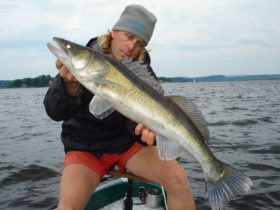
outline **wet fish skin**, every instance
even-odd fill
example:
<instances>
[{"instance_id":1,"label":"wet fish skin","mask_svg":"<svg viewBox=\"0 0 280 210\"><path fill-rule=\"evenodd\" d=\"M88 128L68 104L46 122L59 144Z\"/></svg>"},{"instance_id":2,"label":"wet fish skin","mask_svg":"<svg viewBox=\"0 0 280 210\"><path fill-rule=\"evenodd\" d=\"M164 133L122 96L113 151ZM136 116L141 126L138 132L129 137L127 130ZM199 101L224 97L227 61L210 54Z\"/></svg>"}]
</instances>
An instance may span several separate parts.
<instances>
[{"instance_id":1,"label":"wet fish skin","mask_svg":"<svg viewBox=\"0 0 280 210\"><path fill-rule=\"evenodd\" d=\"M90 106L91 111L98 117L102 119L115 110L132 120L136 122L140 122L156 132L160 155L167 159L171 159L182 154L182 148L194 157L200 164L204 172L206 181L206 192L209 199L209 203L213 210L221 210L231 198L238 194L247 193L252 185L252 181L241 172L226 164L218 160L213 154L205 143L209 136L208 130L203 115L190 100L179 96L174 96L166 97L158 91L159 87L151 87L148 83L142 80L151 81L151 76L145 73L145 68L133 64L137 73L132 72L128 67L114 60L108 56L96 50L91 49L60 38L54 38L60 49L54 47L48 43L49 49L58 57L77 79L82 84L95 95Z\"/></svg>"}]
</instances>

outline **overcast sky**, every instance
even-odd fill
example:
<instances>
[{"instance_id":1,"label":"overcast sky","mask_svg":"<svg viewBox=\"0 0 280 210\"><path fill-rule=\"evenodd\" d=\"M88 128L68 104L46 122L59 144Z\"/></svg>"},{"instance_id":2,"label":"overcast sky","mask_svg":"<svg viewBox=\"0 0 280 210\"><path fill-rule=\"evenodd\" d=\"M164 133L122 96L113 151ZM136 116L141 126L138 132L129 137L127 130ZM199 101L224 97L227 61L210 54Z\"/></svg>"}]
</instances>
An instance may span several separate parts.
<instances>
[{"instance_id":1,"label":"overcast sky","mask_svg":"<svg viewBox=\"0 0 280 210\"><path fill-rule=\"evenodd\" d=\"M57 72L54 66L55 59L45 45L51 41L53 36L62 37L81 44L85 44L91 38L107 32L115 23L126 5L133 3L141 4L156 15L158 20L154 34L148 48L152 58L152 67L159 76L185 76L192 77L222 74L229 75L276 74L280 74L280 0L174 0L168 1L154 0L52 0L11 0L0 2L0 57L1 61L0 74L0 80L33 77L44 74L49 74L54 76Z\"/></svg>"}]
</instances>

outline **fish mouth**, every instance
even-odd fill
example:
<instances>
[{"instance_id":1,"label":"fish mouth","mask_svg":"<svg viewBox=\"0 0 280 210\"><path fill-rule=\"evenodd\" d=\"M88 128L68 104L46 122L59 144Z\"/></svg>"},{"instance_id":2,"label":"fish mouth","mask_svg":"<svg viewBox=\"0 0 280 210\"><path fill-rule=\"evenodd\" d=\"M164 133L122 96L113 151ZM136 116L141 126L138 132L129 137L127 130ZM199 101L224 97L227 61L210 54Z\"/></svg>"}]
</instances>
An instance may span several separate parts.
<instances>
[{"instance_id":1,"label":"fish mouth","mask_svg":"<svg viewBox=\"0 0 280 210\"><path fill-rule=\"evenodd\" d=\"M50 51L60 60L63 62L63 61L67 59L68 55L68 49L71 48L71 45L67 43L67 41L61 38L55 37L53 39L54 43L53 41L54 44L48 43L47 46Z\"/></svg>"},{"instance_id":2,"label":"fish mouth","mask_svg":"<svg viewBox=\"0 0 280 210\"><path fill-rule=\"evenodd\" d=\"M80 69L85 68L88 64L92 56L92 53L85 47L75 43L62 38L54 37L53 38L53 43L55 44L48 43L47 45L49 49L63 64L69 68L73 68L77 70Z\"/></svg>"}]
</instances>

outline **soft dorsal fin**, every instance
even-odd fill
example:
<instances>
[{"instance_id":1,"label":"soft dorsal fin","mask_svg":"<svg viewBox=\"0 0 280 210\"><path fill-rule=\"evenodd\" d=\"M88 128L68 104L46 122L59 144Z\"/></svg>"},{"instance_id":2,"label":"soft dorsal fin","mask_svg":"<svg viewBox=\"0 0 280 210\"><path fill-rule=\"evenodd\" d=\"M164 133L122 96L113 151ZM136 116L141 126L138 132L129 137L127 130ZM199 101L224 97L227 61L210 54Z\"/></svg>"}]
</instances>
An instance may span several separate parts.
<instances>
[{"instance_id":1,"label":"soft dorsal fin","mask_svg":"<svg viewBox=\"0 0 280 210\"><path fill-rule=\"evenodd\" d=\"M173 140L168 139L160 135L156 135L157 147L159 155L162 160L173 160L179 157L181 157L184 152L184 150L182 146L177 142Z\"/></svg>"},{"instance_id":2,"label":"soft dorsal fin","mask_svg":"<svg viewBox=\"0 0 280 210\"><path fill-rule=\"evenodd\" d=\"M202 113L194 103L189 99L185 97L181 96L168 96L168 98L172 101L185 113L186 113L192 122L197 128L203 137L205 141L209 140L209 130L208 130L206 121Z\"/></svg>"},{"instance_id":3,"label":"soft dorsal fin","mask_svg":"<svg viewBox=\"0 0 280 210\"><path fill-rule=\"evenodd\" d=\"M132 72L143 81L145 82L158 92L162 94L163 96L164 92L164 91L159 81L157 81L155 77L149 71L146 64L142 64L138 61L132 61L132 58L129 58L125 57L121 62Z\"/></svg>"}]
</instances>

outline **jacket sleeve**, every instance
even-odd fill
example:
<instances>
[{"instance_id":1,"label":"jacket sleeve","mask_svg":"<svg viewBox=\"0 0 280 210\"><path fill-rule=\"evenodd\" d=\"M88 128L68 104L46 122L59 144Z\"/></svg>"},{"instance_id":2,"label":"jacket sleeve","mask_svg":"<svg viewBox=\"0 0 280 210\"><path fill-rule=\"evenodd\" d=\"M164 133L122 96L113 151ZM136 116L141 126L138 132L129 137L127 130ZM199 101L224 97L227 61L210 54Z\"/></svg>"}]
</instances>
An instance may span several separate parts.
<instances>
[{"instance_id":1,"label":"jacket sleeve","mask_svg":"<svg viewBox=\"0 0 280 210\"><path fill-rule=\"evenodd\" d=\"M46 94L43 102L44 102L45 109L49 117L56 121L68 120L69 119L73 117L79 110L79 108L89 101L89 97L86 97L86 92L85 88L81 87L81 93L77 96L72 96L68 94L66 89L65 88L63 80L58 74L54 79L51 85Z\"/></svg>"}]
</instances>

